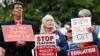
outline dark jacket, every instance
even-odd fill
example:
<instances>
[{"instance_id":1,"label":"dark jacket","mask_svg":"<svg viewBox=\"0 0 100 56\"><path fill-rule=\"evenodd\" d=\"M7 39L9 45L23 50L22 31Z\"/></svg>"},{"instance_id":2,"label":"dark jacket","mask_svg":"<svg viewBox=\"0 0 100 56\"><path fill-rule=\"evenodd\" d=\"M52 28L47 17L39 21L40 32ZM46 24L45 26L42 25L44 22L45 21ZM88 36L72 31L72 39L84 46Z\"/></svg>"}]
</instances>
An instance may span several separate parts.
<instances>
[{"instance_id":1,"label":"dark jacket","mask_svg":"<svg viewBox=\"0 0 100 56\"><path fill-rule=\"evenodd\" d=\"M98 25L94 25L94 30L93 37L93 41L94 45L97 45L98 46L98 50L99 56L100 56L100 35L99 37L100 31L100 26Z\"/></svg>"},{"instance_id":2,"label":"dark jacket","mask_svg":"<svg viewBox=\"0 0 100 56\"><path fill-rule=\"evenodd\" d=\"M17 42L4 42L2 31L1 29L0 31L0 35L1 33L0 40L0 46L1 46L6 49L6 52L5 56L32 56L31 50L34 48L35 44L34 40L33 42L26 42L26 46L25 47L17 48L15 47L15 43ZM35 28L33 27L35 27L32 22L25 20L23 20L22 25L32 25L33 31L34 29L34 33L36 33ZM1 26L4 25L15 25L15 24L14 20L7 22L1 25Z\"/></svg>"},{"instance_id":3,"label":"dark jacket","mask_svg":"<svg viewBox=\"0 0 100 56\"><path fill-rule=\"evenodd\" d=\"M61 32L57 30L54 32L57 36L57 37L56 41L58 47L59 46L61 50L61 51L57 53L57 56L67 56L68 44L66 41L67 41L65 37L62 33L59 33Z\"/></svg>"}]
</instances>

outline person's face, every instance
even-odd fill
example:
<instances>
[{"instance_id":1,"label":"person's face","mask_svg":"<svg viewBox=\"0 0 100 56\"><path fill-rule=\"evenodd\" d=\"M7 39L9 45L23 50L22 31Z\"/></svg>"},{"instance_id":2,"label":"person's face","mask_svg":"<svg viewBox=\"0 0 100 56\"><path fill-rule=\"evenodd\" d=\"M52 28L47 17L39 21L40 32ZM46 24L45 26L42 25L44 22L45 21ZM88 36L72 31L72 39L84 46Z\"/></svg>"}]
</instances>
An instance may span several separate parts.
<instances>
[{"instance_id":1,"label":"person's face","mask_svg":"<svg viewBox=\"0 0 100 56\"><path fill-rule=\"evenodd\" d=\"M68 38L72 38L72 32L67 32L66 34Z\"/></svg>"},{"instance_id":2,"label":"person's face","mask_svg":"<svg viewBox=\"0 0 100 56\"><path fill-rule=\"evenodd\" d=\"M81 14L79 17L82 18L87 17L89 16L85 14Z\"/></svg>"},{"instance_id":3,"label":"person's face","mask_svg":"<svg viewBox=\"0 0 100 56\"><path fill-rule=\"evenodd\" d=\"M53 28L54 27L54 23L53 19L47 18L49 19L45 20L44 25L45 28Z\"/></svg>"},{"instance_id":4,"label":"person's face","mask_svg":"<svg viewBox=\"0 0 100 56\"><path fill-rule=\"evenodd\" d=\"M14 9L12 11L13 16L22 17L23 12L22 5L16 4L14 7Z\"/></svg>"}]
</instances>

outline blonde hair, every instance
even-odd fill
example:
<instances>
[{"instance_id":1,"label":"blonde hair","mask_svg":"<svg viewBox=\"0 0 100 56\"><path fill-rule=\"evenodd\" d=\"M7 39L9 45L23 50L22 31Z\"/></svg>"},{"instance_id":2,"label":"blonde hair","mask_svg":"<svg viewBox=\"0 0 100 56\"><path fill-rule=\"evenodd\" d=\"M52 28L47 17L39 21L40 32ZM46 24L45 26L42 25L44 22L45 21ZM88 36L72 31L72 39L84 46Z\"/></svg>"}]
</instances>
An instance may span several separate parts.
<instances>
[{"instance_id":1,"label":"blonde hair","mask_svg":"<svg viewBox=\"0 0 100 56\"><path fill-rule=\"evenodd\" d=\"M54 20L53 16L49 14L45 15L42 19L42 22L40 32L40 34L45 34L46 32L45 33L44 23L48 18L48 16L50 20L51 18L54 22L53 30L57 30L57 28L58 26Z\"/></svg>"}]
</instances>

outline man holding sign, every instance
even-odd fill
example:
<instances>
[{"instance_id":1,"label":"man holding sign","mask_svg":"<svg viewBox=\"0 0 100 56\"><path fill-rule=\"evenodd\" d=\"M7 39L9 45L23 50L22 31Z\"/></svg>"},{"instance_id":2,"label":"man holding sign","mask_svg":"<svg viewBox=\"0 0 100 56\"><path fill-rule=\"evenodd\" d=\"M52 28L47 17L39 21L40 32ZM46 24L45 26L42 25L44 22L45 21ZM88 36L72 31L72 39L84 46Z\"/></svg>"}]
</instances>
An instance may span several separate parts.
<instances>
[{"instance_id":1,"label":"man holding sign","mask_svg":"<svg viewBox=\"0 0 100 56\"><path fill-rule=\"evenodd\" d=\"M25 20L23 18L22 16L23 16L23 7L22 6L24 5L21 2L16 2L12 4L12 7L11 7L11 12L13 16L13 20L10 21L3 24L2 24L3 27L2 27L2 31L4 31L4 28L9 32L10 34L6 33L6 32L4 32L2 33L1 31L0 34L2 34L2 35L0 35L0 37L2 37L2 40L4 40L2 43L4 42L5 44L4 44L3 48L5 48L6 50L5 56L32 56L31 51L32 48L34 48L35 45L35 43L34 43L34 34L36 31L33 31L35 29L33 23L30 22L29 21ZM28 31L26 30L26 31L23 30L27 29L27 27L26 26L25 27L24 26L22 27L21 25L31 25L32 27L31 28L33 29L31 33L33 36L32 38L33 38L33 41L28 41L28 40L27 41L23 38L27 36L27 38L30 38L30 35L28 34ZM18 33L20 33L24 35L19 35L20 38L20 40L17 41L14 38L15 41L11 41L12 39L7 42L4 42L4 41L7 41L7 39L5 40L5 38L4 38L6 34L8 34L8 36L10 36L10 39L12 37L12 38L18 36L18 35L14 35ZM15 25L15 26L12 26L10 27L10 25ZM7 28L9 28L8 30ZM11 30L9 30L10 28ZM6 34L3 33L6 33ZM8 27L6 28L6 27ZM23 29L21 30L21 29ZM16 30L14 31L14 30ZM11 35L11 34L13 34ZM3 36L3 35L5 35ZM8 26L7 25L8 25ZM5 26L5 27L4 27ZM18 27L17 27L18 26ZM10 32L9 31L10 31ZM33 33L32 33L33 32ZM26 35L25 35L26 34ZM21 37L20 37L21 36ZM23 36L23 37L22 36ZM22 37L22 38L21 38ZM16 39L17 39L17 38Z\"/></svg>"}]
</instances>

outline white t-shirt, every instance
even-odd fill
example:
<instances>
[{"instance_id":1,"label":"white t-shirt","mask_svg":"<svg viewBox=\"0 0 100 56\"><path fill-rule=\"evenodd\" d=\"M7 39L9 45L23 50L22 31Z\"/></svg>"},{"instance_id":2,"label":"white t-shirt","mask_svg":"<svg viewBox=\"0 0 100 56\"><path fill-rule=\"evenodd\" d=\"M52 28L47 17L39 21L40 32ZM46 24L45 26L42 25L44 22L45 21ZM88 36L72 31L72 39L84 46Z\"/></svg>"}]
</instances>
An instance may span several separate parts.
<instances>
[{"instance_id":1,"label":"white t-shirt","mask_svg":"<svg viewBox=\"0 0 100 56\"><path fill-rule=\"evenodd\" d=\"M68 44L69 49L70 49L70 45L72 42L73 41L68 41L67 40Z\"/></svg>"}]
</instances>

